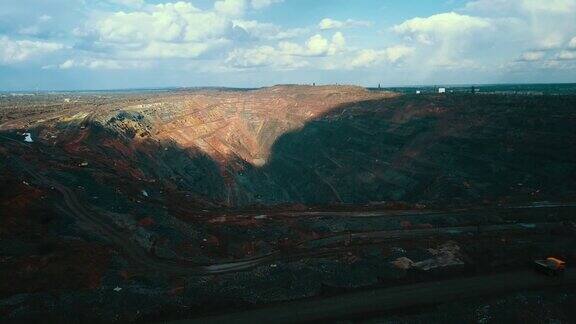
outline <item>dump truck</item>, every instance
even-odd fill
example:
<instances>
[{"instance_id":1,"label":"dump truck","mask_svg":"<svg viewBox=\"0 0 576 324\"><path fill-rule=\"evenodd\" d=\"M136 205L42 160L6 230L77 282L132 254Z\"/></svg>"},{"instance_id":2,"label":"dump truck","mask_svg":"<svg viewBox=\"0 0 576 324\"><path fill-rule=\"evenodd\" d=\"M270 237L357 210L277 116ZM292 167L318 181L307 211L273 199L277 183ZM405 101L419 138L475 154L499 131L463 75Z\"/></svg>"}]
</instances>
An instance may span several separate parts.
<instances>
[{"instance_id":1,"label":"dump truck","mask_svg":"<svg viewBox=\"0 0 576 324\"><path fill-rule=\"evenodd\" d=\"M549 276L559 276L564 272L566 265L565 261L559 259L554 257L549 257L544 260L534 260L534 264L537 270Z\"/></svg>"}]
</instances>

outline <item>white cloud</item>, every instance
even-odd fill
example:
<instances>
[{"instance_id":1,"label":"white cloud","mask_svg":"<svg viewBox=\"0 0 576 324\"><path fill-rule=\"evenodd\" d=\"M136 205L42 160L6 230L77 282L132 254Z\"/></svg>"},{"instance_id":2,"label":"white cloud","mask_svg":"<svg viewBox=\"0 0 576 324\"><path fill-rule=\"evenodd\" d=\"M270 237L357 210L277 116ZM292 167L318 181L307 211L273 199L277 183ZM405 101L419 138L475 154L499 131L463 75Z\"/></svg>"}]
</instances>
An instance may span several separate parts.
<instances>
[{"instance_id":1,"label":"white cloud","mask_svg":"<svg viewBox=\"0 0 576 324\"><path fill-rule=\"evenodd\" d=\"M284 69L292 69L307 66L308 62L298 59L271 46L259 46L259 47L248 49L234 49L229 55L226 61L227 65L237 68L248 68L265 67L269 66Z\"/></svg>"},{"instance_id":2,"label":"white cloud","mask_svg":"<svg viewBox=\"0 0 576 324\"><path fill-rule=\"evenodd\" d=\"M243 15L246 9L246 0L221 0L215 2L214 7L217 12L230 17L238 17Z\"/></svg>"},{"instance_id":3,"label":"white cloud","mask_svg":"<svg viewBox=\"0 0 576 324\"><path fill-rule=\"evenodd\" d=\"M325 30L331 29L335 29L343 27L344 23L340 21L334 20L329 18L325 18L321 20L318 25L320 29Z\"/></svg>"},{"instance_id":4,"label":"white cloud","mask_svg":"<svg viewBox=\"0 0 576 324\"><path fill-rule=\"evenodd\" d=\"M265 8L274 4L283 2L283 0L220 0L215 2L214 7L216 11L224 15L231 17L240 17L244 15L249 6L255 10L259 10Z\"/></svg>"},{"instance_id":5,"label":"white cloud","mask_svg":"<svg viewBox=\"0 0 576 324\"><path fill-rule=\"evenodd\" d=\"M371 25L371 23L367 21L360 21L349 19L345 21L340 21L329 18L324 18L319 22L318 27L322 30L339 29L343 28L356 27L367 27Z\"/></svg>"},{"instance_id":6,"label":"white cloud","mask_svg":"<svg viewBox=\"0 0 576 324\"><path fill-rule=\"evenodd\" d=\"M159 4L146 11L139 11L127 13L123 12L117 12L98 20L95 24L96 28L94 32L100 41L122 43L135 43L151 41L182 42L200 41L225 35L231 30L232 25L230 21L212 12L201 11L190 4L185 2Z\"/></svg>"},{"instance_id":7,"label":"white cloud","mask_svg":"<svg viewBox=\"0 0 576 324\"><path fill-rule=\"evenodd\" d=\"M129 49L123 49L116 52L120 58L139 59L159 59L182 58L197 58L211 49L219 47L226 43L226 40L209 40L211 41L199 42L171 43L169 42L158 42L154 41L147 44L144 47L140 48L136 51Z\"/></svg>"},{"instance_id":8,"label":"white cloud","mask_svg":"<svg viewBox=\"0 0 576 324\"><path fill-rule=\"evenodd\" d=\"M280 42L277 47L267 46L260 46L248 49L236 49L230 53L226 61L229 66L240 68L251 68L268 66L287 69L291 69L308 66L309 62L301 58L304 57L323 57L335 55L345 50L346 42L342 33L338 32L333 35L331 39L327 39L319 35L315 35L309 38L304 45L288 42Z\"/></svg>"},{"instance_id":9,"label":"white cloud","mask_svg":"<svg viewBox=\"0 0 576 324\"><path fill-rule=\"evenodd\" d=\"M394 26L393 30L398 33L412 38L424 44L431 44L437 41L469 34L475 31L490 29L492 25L488 19L460 14L453 12L434 15L426 18L417 17L406 21L399 25Z\"/></svg>"},{"instance_id":10,"label":"white cloud","mask_svg":"<svg viewBox=\"0 0 576 324\"><path fill-rule=\"evenodd\" d=\"M379 62L383 61L386 56L385 51L378 51L370 49L365 50L361 50L358 56L351 61L350 65L352 68L361 67L367 67L372 66Z\"/></svg>"},{"instance_id":11,"label":"white cloud","mask_svg":"<svg viewBox=\"0 0 576 324\"><path fill-rule=\"evenodd\" d=\"M575 16L576 18L576 0L552 0L548 1L538 0L477 0L468 3L464 10L468 12L479 14L492 17L507 17L509 22L515 22L501 28L501 34L510 41L521 43L525 43L526 47L538 49L556 49L561 47L576 31Z\"/></svg>"},{"instance_id":12,"label":"white cloud","mask_svg":"<svg viewBox=\"0 0 576 324\"><path fill-rule=\"evenodd\" d=\"M3 35L0 39L0 64L8 64L21 62L29 59L35 57L60 50L64 48L62 44L50 42L23 40L13 40Z\"/></svg>"},{"instance_id":13,"label":"white cloud","mask_svg":"<svg viewBox=\"0 0 576 324\"><path fill-rule=\"evenodd\" d=\"M251 6L255 9L257 10L265 8L273 4L283 2L283 0L251 0Z\"/></svg>"},{"instance_id":14,"label":"white cloud","mask_svg":"<svg viewBox=\"0 0 576 324\"><path fill-rule=\"evenodd\" d=\"M530 12L543 13L547 12L564 14L571 13L576 11L576 0L545 0L547 1L539 0L521 0L521 7L525 10Z\"/></svg>"},{"instance_id":15,"label":"white cloud","mask_svg":"<svg viewBox=\"0 0 576 324\"><path fill-rule=\"evenodd\" d=\"M142 68L148 67L150 63L135 61L123 61L111 59L103 59L86 58L82 59L70 59L58 65L57 68L66 70L74 68L83 68L97 70L118 70Z\"/></svg>"},{"instance_id":16,"label":"white cloud","mask_svg":"<svg viewBox=\"0 0 576 324\"><path fill-rule=\"evenodd\" d=\"M576 33L576 0L549 0L545 1L539 0L521 0L522 4L522 8L525 12L523 16L527 26L526 30L530 33L536 46L545 49L557 49L563 47L566 42Z\"/></svg>"},{"instance_id":17,"label":"white cloud","mask_svg":"<svg viewBox=\"0 0 576 324\"><path fill-rule=\"evenodd\" d=\"M407 16L407 20L381 33L371 28L349 39L342 34L348 28L369 26L370 12L354 11L354 21L328 7L324 16L310 24L304 17L295 17L288 25L304 28L284 28L280 23L259 21L267 12L257 12L283 0L53 0L37 4L33 10L21 4L23 0L4 0L2 7L11 15L15 6L24 14L0 22L0 29L10 34L9 39L0 35L0 64L19 62L64 48L56 40L76 45L59 53L44 56L46 63L60 69L136 69L151 66L172 67L194 66L195 71L230 72L231 68L271 67L262 71L300 68L346 70L365 67L373 68L344 75L362 80L358 75L382 75L383 70L390 68L390 74L405 71L396 78L414 81L439 79L445 69L460 68L462 79L480 77L471 70L480 67L488 75L499 75L498 67L510 63L520 70L573 66L576 49L576 0L485 0L447 1L454 11L421 17ZM286 0L281 7L291 11L298 9L298 5ZM218 77L228 77L223 74L202 79L211 81ZM256 72L254 76L260 80L269 78ZM468 1L464 9L456 7ZM303 79L310 72L302 70ZM294 80L300 77L300 73L294 73ZM388 48L389 44L405 44Z\"/></svg>"},{"instance_id":18,"label":"white cloud","mask_svg":"<svg viewBox=\"0 0 576 324\"><path fill-rule=\"evenodd\" d=\"M467 3L465 9L469 11L477 11L494 13L506 15L522 12L540 15L553 13L554 14L567 14L576 11L576 0L550 0L546 1L540 0L475 0Z\"/></svg>"},{"instance_id":19,"label":"white cloud","mask_svg":"<svg viewBox=\"0 0 576 324\"><path fill-rule=\"evenodd\" d=\"M554 31L549 34L542 37L540 39L537 43L538 47L542 49L556 49L562 47L562 46L565 42L565 40L564 35L560 32L556 32Z\"/></svg>"},{"instance_id":20,"label":"white cloud","mask_svg":"<svg viewBox=\"0 0 576 324\"><path fill-rule=\"evenodd\" d=\"M408 20L391 28L397 33L402 36L408 41L412 42L418 55L418 61L424 65L423 70L437 68L447 68L451 69L478 66L475 62L478 51L492 42L493 33L496 29L496 25L491 19L461 14L452 12L433 15L425 18L418 17Z\"/></svg>"},{"instance_id":21,"label":"white cloud","mask_svg":"<svg viewBox=\"0 0 576 324\"><path fill-rule=\"evenodd\" d=\"M359 51L357 55L349 64L349 68L368 67L378 65L382 63L397 63L414 54L414 48L402 45L398 45L387 48L383 50L376 50L368 49Z\"/></svg>"},{"instance_id":22,"label":"white cloud","mask_svg":"<svg viewBox=\"0 0 576 324\"><path fill-rule=\"evenodd\" d=\"M140 8L144 6L145 5L145 1L143 0L107 0L107 2L118 5L131 8Z\"/></svg>"},{"instance_id":23,"label":"white cloud","mask_svg":"<svg viewBox=\"0 0 576 324\"><path fill-rule=\"evenodd\" d=\"M87 28L76 30L75 34L86 39L95 50L106 51L111 55L116 55L120 58L144 57L149 59L160 58L197 58L213 48L227 44L233 30L233 22L229 19L215 11L203 11L186 2L177 2L148 6L144 9L130 12L119 12L104 14L87 23Z\"/></svg>"},{"instance_id":24,"label":"white cloud","mask_svg":"<svg viewBox=\"0 0 576 324\"><path fill-rule=\"evenodd\" d=\"M484 14L487 13L501 15L508 15L511 10L519 8L519 3L514 3L515 0L477 0L468 2L465 6L464 11Z\"/></svg>"},{"instance_id":25,"label":"white cloud","mask_svg":"<svg viewBox=\"0 0 576 324\"><path fill-rule=\"evenodd\" d=\"M405 46L403 45L398 45L396 46L390 47L386 49L384 54L385 54L386 59L390 62L395 63L413 54L414 52L414 48Z\"/></svg>"},{"instance_id":26,"label":"white cloud","mask_svg":"<svg viewBox=\"0 0 576 324\"><path fill-rule=\"evenodd\" d=\"M527 51L529 52L525 52L521 55L520 60L523 61L529 62L538 61L542 60L546 55L546 52L544 51Z\"/></svg>"},{"instance_id":27,"label":"white cloud","mask_svg":"<svg viewBox=\"0 0 576 324\"><path fill-rule=\"evenodd\" d=\"M22 28L18 30L18 34L28 36L37 36L39 35L41 31L39 27L40 26L34 25L33 26L29 26Z\"/></svg>"},{"instance_id":28,"label":"white cloud","mask_svg":"<svg viewBox=\"0 0 576 324\"><path fill-rule=\"evenodd\" d=\"M31 36L46 36L49 32L46 27L50 25L50 24L53 19L50 15L43 14L38 17L36 21L31 24L24 27L20 27L18 30L18 34L22 35Z\"/></svg>"},{"instance_id":29,"label":"white cloud","mask_svg":"<svg viewBox=\"0 0 576 324\"><path fill-rule=\"evenodd\" d=\"M295 56L327 56L334 55L344 50L346 45L346 41L345 38L341 32L337 32L333 35L331 40L325 38L321 35L317 34L309 38L306 42L304 46L289 42L282 42L278 45L281 51L287 54Z\"/></svg>"},{"instance_id":30,"label":"white cloud","mask_svg":"<svg viewBox=\"0 0 576 324\"><path fill-rule=\"evenodd\" d=\"M293 38L301 35L309 31L304 28L297 28L289 29L285 30L278 26L271 23L263 23L253 20L234 20L234 25L236 28L240 28L250 37L255 39L268 40L279 40Z\"/></svg>"},{"instance_id":31,"label":"white cloud","mask_svg":"<svg viewBox=\"0 0 576 324\"><path fill-rule=\"evenodd\" d=\"M52 20L52 17L49 15L43 14L45 15L42 15L37 19L41 22L46 22Z\"/></svg>"},{"instance_id":32,"label":"white cloud","mask_svg":"<svg viewBox=\"0 0 576 324\"><path fill-rule=\"evenodd\" d=\"M564 50L559 53L557 57L560 60L576 60L576 51L572 51Z\"/></svg>"},{"instance_id":33,"label":"white cloud","mask_svg":"<svg viewBox=\"0 0 576 324\"><path fill-rule=\"evenodd\" d=\"M85 47L93 51L103 52L116 59L133 59L137 58L148 59L194 58L205 57L211 53L217 53L215 49L225 50L227 46L244 41L278 40L292 38L303 33L305 29L291 29L285 30L273 24L241 19L248 6L262 8L278 1L221 0L214 2L214 10L202 10L187 2L181 1L146 6L126 12L101 13L88 22L85 28L80 28L74 31L75 36L85 39ZM137 0L120 0L133 2Z\"/></svg>"}]
</instances>

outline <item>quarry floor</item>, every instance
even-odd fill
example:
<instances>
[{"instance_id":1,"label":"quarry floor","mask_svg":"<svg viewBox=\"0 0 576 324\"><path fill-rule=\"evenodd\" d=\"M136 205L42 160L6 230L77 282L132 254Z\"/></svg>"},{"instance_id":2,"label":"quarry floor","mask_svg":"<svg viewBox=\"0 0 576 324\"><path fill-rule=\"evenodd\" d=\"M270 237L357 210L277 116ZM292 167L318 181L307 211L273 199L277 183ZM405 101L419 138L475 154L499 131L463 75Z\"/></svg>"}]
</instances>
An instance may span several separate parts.
<instances>
[{"instance_id":1,"label":"quarry floor","mask_svg":"<svg viewBox=\"0 0 576 324\"><path fill-rule=\"evenodd\" d=\"M547 277L532 271L519 271L490 275L398 286L390 288L369 290L320 299L315 299L288 303L244 312L188 320L169 322L173 324L198 323L247 323L262 322L285 323L305 323L334 321L347 319L352 320L364 320L379 316L383 316L392 311L434 305L462 300L468 300L479 297L499 295L519 291L540 289L550 287L560 287L573 290L576 285L576 270L572 269L560 277Z\"/></svg>"}]
</instances>

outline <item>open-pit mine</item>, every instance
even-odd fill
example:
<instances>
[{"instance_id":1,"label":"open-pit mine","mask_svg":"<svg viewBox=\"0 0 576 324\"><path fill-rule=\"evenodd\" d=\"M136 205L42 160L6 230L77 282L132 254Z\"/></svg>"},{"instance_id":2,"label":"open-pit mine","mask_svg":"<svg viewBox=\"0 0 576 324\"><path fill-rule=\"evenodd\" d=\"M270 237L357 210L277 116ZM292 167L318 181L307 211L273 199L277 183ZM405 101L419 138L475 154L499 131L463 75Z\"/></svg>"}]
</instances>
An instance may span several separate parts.
<instances>
[{"instance_id":1,"label":"open-pit mine","mask_svg":"<svg viewBox=\"0 0 576 324\"><path fill-rule=\"evenodd\" d=\"M0 98L0 321L107 322L177 321L207 323L258 322L282 323L341 320L365 320L471 322L493 317L538 322L537 314L517 315L539 305L560 322L576 320L574 311L576 274L571 267L576 261L576 94L486 93L459 91L444 93L406 93L349 86L313 86L285 85L258 89L225 89L215 88L117 92L5 93ZM552 279L532 269L533 260L557 257L568 264L564 275ZM548 297L544 304L531 294Z\"/></svg>"}]
</instances>

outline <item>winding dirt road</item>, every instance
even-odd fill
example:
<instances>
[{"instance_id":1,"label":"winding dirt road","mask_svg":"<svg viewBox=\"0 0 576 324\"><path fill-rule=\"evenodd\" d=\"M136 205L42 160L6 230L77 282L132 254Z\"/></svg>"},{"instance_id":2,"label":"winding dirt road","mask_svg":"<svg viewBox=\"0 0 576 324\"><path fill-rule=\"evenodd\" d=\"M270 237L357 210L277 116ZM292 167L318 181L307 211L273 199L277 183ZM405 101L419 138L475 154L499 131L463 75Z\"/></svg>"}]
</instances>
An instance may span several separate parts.
<instances>
[{"instance_id":1,"label":"winding dirt road","mask_svg":"<svg viewBox=\"0 0 576 324\"><path fill-rule=\"evenodd\" d=\"M278 251L252 258L213 264L203 264L186 259L164 259L150 253L129 238L129 235L109 222L104 215L100 215L79 201L74 191L53 180L47 178L36 172L24 160L12 158L18 165L35 180L37 184L52 188L58 192L62 197L68 213L87 229L98 233L113 245L121 250L136 272L161 272L179 275L203 275L218 274L243 271L281 260L293 260L341 254L349 249L338 244L352 239L355 244L369 244L374 240L381 242L434 236L451 237L474 233L479 229L475 226L404 230L381 231L337 234L332 236L302 242L295 247L294 251L289 253ZM482 227L482 234L495 233L505 231L523 231L527 232L544 231L560 224L554 223L538 223L534 224L514 224L492 225Z\"/></svg>"},{"instance_id":2,"label":"winding dirt road","mask_svg":"<svg viewBox=\"0 0 576 324\"><path fill-rule=\"evenodd\" d=\"M374 242L390 241L434 236L447 237L459 236L478 232L477 226L383 231L344 233L303 242L295 246L292 252L276 251L268 254L246 259L212 264L202 264L189 259L163 259L147 251L131 239L129 234L112 224L105 215L100 215L78 199L73 190L36 172L29 163L20 158L11 157L12 162L35 180L36 184L54 189L62 196L66 211L83 226L88 230L98 233L113 245L121 250L133 268L134 272L161 272L180 275L207 275L243 271L281 260L294 260L340 254L350 249L343 244L339 244L351 239L356 244L370 244ZM556 223L538 223L534 224L511 224L482 226L482 234L495 233L505 231L520 231L524 232L545 231L560 224ZM367 217L366 212L359 212L360 217ZM556 204L551 207L562 206ZM17 143L24 146L26 143ZM375 216L374 213L367 216Z\"/></svg>"},{"instance_id":3,"label":"winding dirt road","mask_svg":"<svg viewBox=\"0 0 576 324\"><path fill-rule=\"evenodd\" d=\"M521 271L490 275L432 282L363 291L320 299L310 299L286 303L250 311L186 320L170 322L170 324L188 324L201 323L205 324L252 323L307 323L317 321L324 322L365 317L369 314L384 314L393 310L411 307L432 305L470 298L508 293L516 291L553 287L572 286L576 285L576 270L569 270L561 277L548 277L532 271Z\"/></svg>"}]
</instances>

